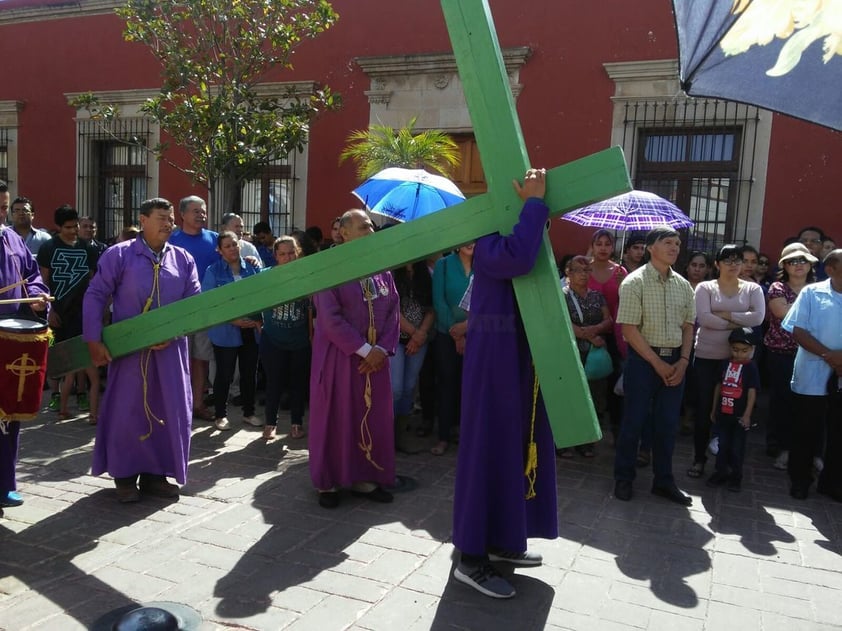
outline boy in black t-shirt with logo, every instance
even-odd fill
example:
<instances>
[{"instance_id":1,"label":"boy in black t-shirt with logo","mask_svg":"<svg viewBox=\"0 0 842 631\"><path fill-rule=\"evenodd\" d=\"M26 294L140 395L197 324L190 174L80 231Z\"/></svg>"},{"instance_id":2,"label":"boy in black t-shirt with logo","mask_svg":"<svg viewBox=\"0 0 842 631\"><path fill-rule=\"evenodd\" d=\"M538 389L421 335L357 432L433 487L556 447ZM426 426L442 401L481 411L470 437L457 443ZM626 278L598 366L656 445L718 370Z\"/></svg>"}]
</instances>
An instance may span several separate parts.
<instances>
[{"instance_id":1,"label":"boy in black t-shirt with logo","mask_svg":"<svg viewBox=\"0 0 842 631\"><path fill-rule=\"evenodd\" d=\"M719 451L717 455L715 472L707 481L707 486L716 487L727 483L728 490L736 492L741 489L742 471L746 442L746 433L752 425L751 417L755 406L760 383L759 371L753 360L755 341L754 334L751 328L744 327L733 330L729 336L731 359L723 362L723 370L720 382L715 388L711 421L717 424L719 431Z\"/></svg>"}]
</instances>

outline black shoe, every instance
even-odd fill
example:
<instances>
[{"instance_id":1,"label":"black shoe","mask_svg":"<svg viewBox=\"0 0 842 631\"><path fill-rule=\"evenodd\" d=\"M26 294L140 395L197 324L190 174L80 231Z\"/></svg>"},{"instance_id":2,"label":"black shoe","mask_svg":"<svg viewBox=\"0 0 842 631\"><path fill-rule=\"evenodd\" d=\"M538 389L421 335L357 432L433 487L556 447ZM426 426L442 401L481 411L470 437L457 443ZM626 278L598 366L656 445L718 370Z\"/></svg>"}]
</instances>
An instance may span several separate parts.
<instances>
[{"instance_id":1,"label":"black shoe","mask_svg":"<svg viewBox=\"0 0 842 631\"><path fill-rule=\"evenodd\" d=\"M781 448L776 445L767 445L765 452L767 456L773 458L777 458L780 454Z\"/></svg>"},{"instance_id":2,"label":"black shoe","mask_svg":"<svg viewBox=\"0 0 842 631\"><path fill-rule=\"evenodd\" d=\"M138 487L141 494L164 498L173 498L178 497L180 492L178 486L167 481L165 476L161 475L144 474L140 474Z\"/></svg>"},{"instance_id":3,"label":"black shoe","mask_svg":"<svg viewBox=\"0 0 842 631\"><path fill-rule=\"evenodd\" d=\"M792 484L790 491L790 495L795 499L802 500L806 500L808 497L808 486L804 485L796 484Z\"/></svg>"},{"instance_id":4,"label":"black shoe","mask_svg":"<svg viewBox=\"0 0 842 631\"><path fill-rule=\"evenodd\" d=\"M618 480L615 482L614 495L615 498L622 501L629 501L632 496L632 482L628 480Z\"/></svg>"},{"instance_id":5,"label":"black shoe","mask_svg":"<svg viewBox=\"0 0 842 631\"><path fill-rule=\"evenodd\" d=\"M816 491L821 494L825 495L837 502L842 502L842 491L838 488L833 488L828 485L819 483L817 486Z\"/></svg>"},{"instance_id":6,"label":"black shoe","mask_svg":"<svg viewBox=\"0 0 842 631\"><path fill-rule=\"evenodd\" d=\"M417 481L412 477L401 475L396 475L396 480L394 486L388 486L384 489L390 493L400 493L414 491L417 487Z\"/></svg>"},{"instance_id":7,"label":"black shoe","mask_svg":"<svg viewBox=\"0 0 842 631\"><path fill-rule=\"evenodd\" d=\"M719 487L724 484L728 481L728 475L720 472L716 472L710 476L706 482L706 486L713 488Z\"/></svg>"},{"instance_id":8,"label":"black shoe","mask_svg":"<svg viewBox=\"0 0 842 631\"><path fill-rule=\"evenodd\" d=\"M684 506L688 506L692 505L692 498L681 491L676 485L673 484L665 487L659 486L653 486L651 490L652 494L662 497L670 501Z\"/></svg>"},{"instance_id":9,"label":"black shoe","mask_svg":"<svg viewBox=\"0 0 842 631\"><path fill-rule=\"evenodd\" d=\"M371 491L367 492L352 490L351 494L355 496L365 498L372 501L380 503L391 503L394 499L392 494L378 486Z\"/></svg>"},{"instance_id":10,"label":"black shoe","mask_svg":"<svg viewBox=\"0 0 842 631\"><path fill-rule=\"evenodd\" d=\"M336 491L329 491L327 492L321 492L318 494L319 498L319 505L324 508L331 509L338 507L340 502L340 494Z\"/></svg>"}]
</instances>

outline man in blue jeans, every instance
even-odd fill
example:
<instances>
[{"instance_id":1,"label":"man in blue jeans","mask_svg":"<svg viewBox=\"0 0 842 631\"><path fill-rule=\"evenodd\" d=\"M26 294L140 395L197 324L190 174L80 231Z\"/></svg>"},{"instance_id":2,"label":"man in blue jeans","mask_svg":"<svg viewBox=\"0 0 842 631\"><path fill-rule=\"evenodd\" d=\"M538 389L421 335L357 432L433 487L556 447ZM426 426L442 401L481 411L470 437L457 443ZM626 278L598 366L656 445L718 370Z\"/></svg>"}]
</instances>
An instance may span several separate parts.
<instances>
[{"instance_id":1,"label":"man in blue jeans","mask_svg":"<svg viewBox=\"0 0 842 631\"><path fill-rule=\"evenodd\" d=\"M678 425L686 371L693 342L695 307L693 290L688 282L672 270L680 249L680 237L675 229L666 226L652 229L646 236L647 263L629 274L620 286L620 299L617 319L629 347L627 362L624 372L625 405L624 414L616 447L614 497L627 502L632 496L632 483L636 474L636 459L643 425L651 413L652 433L652 455L654 478L651 493L688 507L693 501L676 486L672 471L672 458Z\"/></svg>"}]
</instances>

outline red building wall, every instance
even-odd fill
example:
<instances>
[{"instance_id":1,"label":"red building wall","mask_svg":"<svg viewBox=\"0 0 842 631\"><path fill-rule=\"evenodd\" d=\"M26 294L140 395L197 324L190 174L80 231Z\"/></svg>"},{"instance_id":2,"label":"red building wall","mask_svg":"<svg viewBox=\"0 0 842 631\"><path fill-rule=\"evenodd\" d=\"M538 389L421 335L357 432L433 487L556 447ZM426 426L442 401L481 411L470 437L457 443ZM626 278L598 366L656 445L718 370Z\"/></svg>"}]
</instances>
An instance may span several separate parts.
<instances>
[{"instance_id":1,"label":"red building wall","mask_svg":"<svg viewBox=\"0 0 842 631\"><path fill-rule=\"evenodd\" d=\"M610 142L613 85L601 65L606 62L675 58L678 54L669 0L647 0L644 5L614 0L593 4L568 1L533 3L490 0L501 47L528 46L534 51L519 75L524 88L518 100L519 119L533 164L553 166L605 148ZM26 103L19 117L19 180L13 190L33 198L42 213L75 198L76 183L74 110L67 104L63 93L155 87L159 84L157 63L143 45L123 42L121 21L116 16L102 15L0 25L0 41L6 62L0 100L18 100ZM369 88L369 79L352 60L356 57L442 52L451 49L438 0L334 0L340 19L337 25L316 40L303 44L294 55L295 70L270 76L267 80L312 80L328 84L345 98L342 111L325 114L312 127L309 157L307 222L328 229L331 218L356 202L348 192L358 184L352 163L338 165L338 156L350 131L367 127L370 107L363 92ZM842 222L833 202L842 158L842 134L776 115L773 128L761 248L777 253L781 241L806 223L816 223L842 240ZM555 222L551 234L558 253L584 250L590 230ZM195 191L186 175L161 165L160 194L175 199ZM0 16L16 7L49 4L22 0L7 0L0 5ZM186 164L183 154L170 156Z\"/></svg>"}]
</instances>

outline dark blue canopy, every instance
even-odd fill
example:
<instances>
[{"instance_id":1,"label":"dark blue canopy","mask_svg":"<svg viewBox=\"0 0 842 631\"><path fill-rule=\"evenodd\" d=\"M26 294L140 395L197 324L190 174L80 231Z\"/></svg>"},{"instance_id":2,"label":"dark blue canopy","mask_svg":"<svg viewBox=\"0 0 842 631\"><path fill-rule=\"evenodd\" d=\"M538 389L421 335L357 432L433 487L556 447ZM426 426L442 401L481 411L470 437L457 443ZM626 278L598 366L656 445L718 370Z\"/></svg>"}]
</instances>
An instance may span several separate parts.
<instances>
[{"instance_id":1,"label":"dark blue canopy","mask_svg":"<svg viewBox=\"0 0 842 631\"><path fill-rule=\"evenodd\" d=\"M834 55L825 63L823 57L824 34L813 37L808 25L798 29L786 39L775 38L767 45L753 44L744 52L726 56L719 44L739 20L748 20L754 16L747 10L736 16L732 12L732 2L727 0L673 0L673 4L679 45L680 80L687 95L719 98L751 104L813 122L842 131L842 56ZM810 41L799 60L791 70L779 76L771 76L766 72L776 66L782 50L788 43L790 52L798 42ZM759 0L748 0L745 7Z\"/></svg>"}]
</instances>

